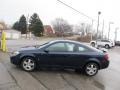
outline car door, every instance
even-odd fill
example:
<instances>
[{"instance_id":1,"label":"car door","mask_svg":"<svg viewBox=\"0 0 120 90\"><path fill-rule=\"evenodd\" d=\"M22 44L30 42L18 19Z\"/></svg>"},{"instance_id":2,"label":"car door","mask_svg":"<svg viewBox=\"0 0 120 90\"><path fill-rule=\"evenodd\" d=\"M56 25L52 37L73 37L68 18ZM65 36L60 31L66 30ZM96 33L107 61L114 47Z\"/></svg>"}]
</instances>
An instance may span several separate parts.
<instances>
[{"instance_id":1,"label":"car door","mask_svg":"<svg viewBox=\"0 0 120 90\"><path fill-rule=\"evenodd\" d=\"M50 66L58 67L61 66L62 61L66 59L66 51L65 53L66 49L64 42L58 42L53 44L52 44L49 46L45 48L44 48L43 52L40 53L39 58L39 65Z\"/></svg>"},{"instance_id":2,"label":"car door","mask_svg":"<svg viewBox=\"0 0 120 90\"><path fill-rule=\"evenodd\" d=\"M85 64L87 61L91 56L90 57L91 50L85 46L83 45L79 45L75 46L77 47L75 51L74 51L77 55L76 54L77 65L78 67L82 67L84 64L85 66Z\"/></svg>"},{"instance_id":3,"label":"car door","mask_svg":"<svg viewBox=\"0 0 120 90\"><path fill-rule=\"evenodd\" d=\"M66 55L66 59L63 59L62 62L64 63L61 63L61 66L65 67L69 67L67 68L72 67L70 68L74 67L73 68L77 67L81 67L86 61L89 57L89 56L85 53L89 50L83 46L78 45L73 43L66 43L67 50Z\"/></svg>"},{"instance_id":4,"label":"car door","mask_svg":"<svg viewBox=\"0 0 120 90\"><path fill-rule=\"evenodd\" d=\"M102 46L105 46L106 42L106 40L101 40Z\"/></svg>"},{"instance_id":5,"label":"car door","mask_svg":"<svg viewBox=\"0 0 120 90\"><path fill-rule=\"evenodd\" d=\"M98 40L97 43L97 45L103 45L103 44L102 40Z\"/></svg>"}]
</instances>

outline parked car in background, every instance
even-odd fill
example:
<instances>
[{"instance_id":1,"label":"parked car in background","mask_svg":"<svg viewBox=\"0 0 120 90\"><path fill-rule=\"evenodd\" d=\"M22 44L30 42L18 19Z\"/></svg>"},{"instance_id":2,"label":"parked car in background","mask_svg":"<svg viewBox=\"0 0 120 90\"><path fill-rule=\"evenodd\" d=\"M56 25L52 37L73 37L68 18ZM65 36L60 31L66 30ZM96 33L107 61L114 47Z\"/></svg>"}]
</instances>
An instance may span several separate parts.
<instances>
[{"instance_id":1,"label":"parked car in background","mask_svg":"<svg viewBox=\"0 0 120 90\"><path fill-rule=\"evenodd\" d=\"M115 41L115 45L117 46L120 46L120 41Z\"/></svg>"},{"instance_id":2,"label":"parked car in background","mask_svg":"<svg viewBox=\"0 0 120 90\"><path fill-rule=\"evenodd\" d=\"M109 65L109 61L108 54L104 53L101 51L93 47L85 45L81 43L76 41L66 40L54 40L56 41L52 41L39 46L26 47L21 49L20 51L13 52L11 56L11 63L12 63L16 65L20 65L23 69L23 70L28 71L32 71L37 67L42 68L40 67L53 68L71 69L75 69L77 71L83 70L87 76L93 76L97 74L98 72L98 70L107 68Z\"/></svg>"},{"instance_id":3,"label":"parked car in background","mask_svg":"<svg viewBox=\"0 0 120 90\"><path fill-rule=\"evenodd\" d=\"M107 49L108 49L115 46L115 43L113 41L109 40L96 40L98 41L94 40L90 42L90 45L94 47L102 46L106 48Z\"/></svg>"}]
</instances>

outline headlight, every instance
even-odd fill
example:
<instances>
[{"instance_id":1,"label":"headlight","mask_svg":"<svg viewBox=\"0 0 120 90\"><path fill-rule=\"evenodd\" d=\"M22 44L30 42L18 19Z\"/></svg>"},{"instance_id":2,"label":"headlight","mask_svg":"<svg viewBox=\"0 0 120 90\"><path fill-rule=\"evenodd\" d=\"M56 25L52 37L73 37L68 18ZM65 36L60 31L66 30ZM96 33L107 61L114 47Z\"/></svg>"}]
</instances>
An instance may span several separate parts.
<instances>
[{"instance_id":1,"label":"headlight","mask_svg":"<svg viewBox=\"0 0 120 90\"><path fill-rule=\"evenodd\" d=\"M14 53L13 51L11 55L14 56L18 55L19 53L19 51L15 51Z\"/></svg>"}]
</instances>

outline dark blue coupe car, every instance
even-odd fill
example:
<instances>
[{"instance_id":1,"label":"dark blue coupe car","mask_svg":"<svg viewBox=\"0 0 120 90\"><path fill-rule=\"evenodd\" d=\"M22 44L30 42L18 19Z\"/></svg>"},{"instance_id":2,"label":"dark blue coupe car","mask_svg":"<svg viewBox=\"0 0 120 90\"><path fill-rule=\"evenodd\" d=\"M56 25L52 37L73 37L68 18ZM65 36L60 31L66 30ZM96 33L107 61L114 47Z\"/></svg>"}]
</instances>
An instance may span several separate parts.
<instances>
[{"instance_id":1,"label":"dark blue coupe car","mask_svg":"<svg viewBox=\"0 0 120 90\"><path fill-rule=\"evenodd\" d=\"M18 51L12 53L11 57L11 63L16 64L14 65L19 65L26 71L32 71L36 68L42 68L40 67L51 68L56 68L71 69L75 69L76 71L83 70L87 76L93 76L97 74L98 72L98 70L107 68L109 65L108 55L105 53L104 53L101 51L90 46L88 46L76 41L66 40L53 40L55 41L51 41L42 45L33 46L25 47Z\"/></svg>"}]
</instances>

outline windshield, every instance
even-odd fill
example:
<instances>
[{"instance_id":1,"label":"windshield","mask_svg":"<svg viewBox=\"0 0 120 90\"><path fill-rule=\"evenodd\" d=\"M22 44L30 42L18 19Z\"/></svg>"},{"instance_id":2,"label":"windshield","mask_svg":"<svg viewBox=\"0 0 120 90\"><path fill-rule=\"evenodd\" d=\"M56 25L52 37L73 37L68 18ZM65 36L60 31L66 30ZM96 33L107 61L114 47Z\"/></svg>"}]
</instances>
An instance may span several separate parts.
<instances>
[{"instance_id":1,"label":"windshield","mask_svg":"<svg viewBox=\"0 0 120 90\"><path fill-rule=\"evenodd\" d=\"M34 46L37 48L41 48L49 44L51 42L46 42L46 43L39 45Z\"/></svg>"}]
</instances>

